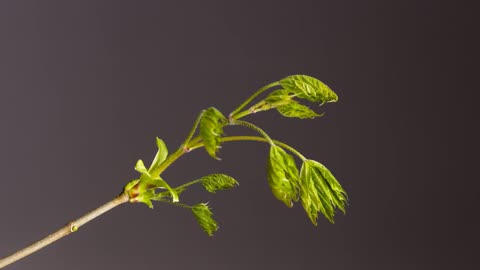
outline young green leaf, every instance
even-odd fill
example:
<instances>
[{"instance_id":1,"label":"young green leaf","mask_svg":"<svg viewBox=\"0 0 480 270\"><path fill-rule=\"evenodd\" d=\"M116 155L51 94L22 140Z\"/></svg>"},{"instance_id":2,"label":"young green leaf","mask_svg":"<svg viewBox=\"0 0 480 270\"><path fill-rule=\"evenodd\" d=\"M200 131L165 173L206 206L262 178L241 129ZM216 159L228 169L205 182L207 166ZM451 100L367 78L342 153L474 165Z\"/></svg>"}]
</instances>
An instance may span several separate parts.
<instances>
[{"instance_id":1,"label":"young green leaf","mask_svg":"<svg viewBox=\"0 0 480 270\"><path fill-rule=\"evenodd\" d=\"M306 106L298 103L298 102L292 100L290 103L277 107L277 111L281 114L286 117L293 117L303 119L314 119L312 118L323 116L320 114L318 114L314 111L310 109Z\"/></svg>"},{"instance_id":2,"label":"young green leaf","mask_svg":"<svg viewBox=\"0 0 480 270\"><path fill-rule=\"evenodd\" d=\"M325 84L317 79L309 76L303 75L293 75L285 78L280 81L281 86L290 91L294 93L297 97L302 98L309 100L313 102L335 102L338 100L338 96Z\"/></svg>"},{"instance_id":3,"label":"young green leaf","mask_svg":"<svg viewBox=\"0 0 480 270\"><path fill-rule=\"evenodd\" d=\"M205 176L201 178L202 185L203 185L206 190L212 193L214 193L219 190L222 190L229 189L234 187L239 184L236 180L229 176L224 174L210 174L212 175Z\"/></svg>"},{"instance_id":4,"label":"young green leaf","mask_svg":"<svg viewBox=\"0 0 480 270\"><path fill-rule=\"evenodd\" d=\"M333 175L330 170L326 168L323 164L313 160L308 160L308 162L312 163L314 167L323 177L327 182L329 186L332 191L330 194L332 195L330 199L333 205L338 208L345 214L346 212L345 207L347 203L348 199L346 191L343 188Z\"/></svg>"},{"instance_id":5,"label":"young green leaf","mask_svg":"<svg viewBox=\"0 0 480 270\"><path fill-rule=\"evenodd\" d=\"M275 103L286 101L288 102L293 96L294 98L294 94L291 94L292 92L286 89L280 89L272 92L265 98L265 102L272 104Z\"/></svg>"},{"instance_id":6,"label":"young green leaf","mask_svg":"<svg viewBox=\"0 0 480 270\"><path fill-rule=\"evenodd\" d=\"M284 203L288 207L293 207L293 201L298 201L298 170L293 157L285 152L282 148L275 145L272 145L270 149L269 158L267 164L267 170L268 182L273 193L276 198Z\"/></svg>"},{"instance_id":7,"label":"young green leaf","mask_svg":"<svg viewBox=\"0 0 480 270\"><path fill-rule=\"evenodd\" d=\"M156 177L158 178L146 180L146 184L147 183L154 186L156 188L162 188L166 189L170 192L172 199L173 202L178 202L179 200L178 194L166 181L159 177Z\"/></svg>"},{"instance_id":8,"label":"young green leaf","mask_svg":"<svg viewBox=\"0 0 480 270\"><path fill-rule=\"evenodd\" d=\"M145 166L143 161L140 159L139 159L136 164L135 166L135 170L140 173L143 174L149 175L149 173Z\"/></svg>"},{"instance_id":9,"label":"young green leaf","mask_svg":"<svg viewBox=\"0 0 480 270\"><path fill-rule=\"evenodd\" d=\"M318 212L320 212L332 223L334 223L335 208L339 208L345 214L345 205L347 201L346 193L339 183L327 168L318 162L313 160L305 160L300 171L300 197L304 208L308 216L314 225L317 225Z\"/></svg>"},{"instance_id":10,"label":"young green leaf","mask_svg":"<svg viewBox=\"0 0 480 270\"><path fill-rule=\"evenodd\" d=\"M220 111L213 107L206 110L202 117L200 121L200 136L203 138L204 146L209 155L217 160L216 153L220 147L221 137L223 134L223 127L227 122L227 120Z\"/></svg>"},{"instance_id":11,"label":"young green leaf","mask_svg":"<svg viewBox=\"0 0 480 270\"><path fill-rule=\"evenodd\" d=\"M150 172L159 165L165 160L168 154L168 150L164 141L157 137L156 138L156 142L158 149L157 153L148 171Z\"/></svg>"},{"instance_id":12,"label":"young green leaf","mask_svg":"<svg viewBox=\"0 0 480 270\"><path fill-rule=\"evenodd\" d=\"M290 95L291 92L285 89L281 89L275 91L271 93L263 100L253 106L248 110L251 112L255 112L264 111L279 107L280 106L286 105L295 101L292 99L295 95Z\"/></svg>"},{"instance_id":13,"label":"young green leaf","mask_svg":"<svg viewBox=\"0 0 480 270\"><path fill-rule=\"evenodd\" d=\"M153 205L151 201L155 194L153 190L148 190L144 192L143 192L133 199L134 202L140 202L146 204L149 208L153 209Z\"/></svg>"},{"instance_id":14,"label":"young green leaf","mask_svg":"<svg viewBox=\"0 0 480 270\"><path fill-rule=\"evenodd\" d=\"M218 230L218 226L215 220L212 218L213 214L211 210L207 204L206 203L202 203L200 204L194 205L191 209L197 220L197 221L202 228L209 236L213 236L213 233L217 231Z\"/></svg>"}]
</instances>

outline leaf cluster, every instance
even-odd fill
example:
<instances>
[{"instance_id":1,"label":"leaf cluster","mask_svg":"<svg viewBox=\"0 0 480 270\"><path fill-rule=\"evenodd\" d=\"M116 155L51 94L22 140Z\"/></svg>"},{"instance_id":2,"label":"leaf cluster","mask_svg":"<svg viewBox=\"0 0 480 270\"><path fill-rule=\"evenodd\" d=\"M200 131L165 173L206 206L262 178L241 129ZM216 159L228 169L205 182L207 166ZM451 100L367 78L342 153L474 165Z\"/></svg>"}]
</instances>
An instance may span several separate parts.
<instances>
[{"instance_id":1,"label":"leaf cluster","mask_svg":"<svg viewBox=\"0 0 480 270\"><path fill-rule=\"evenodd\" d=\"M238 185L238 182L233 178L224 174L213 174L205 176L199 179L177 187L173 188L164 180L153 172L165 161L168 155L168 150L164 142L160 139L156 137L158 151L148 170L142 160L138 160L135 166L135 170L140 173L140 178L130 182L124 187L124 192L128 194L130 198L130 202L138 202L146 204L148 207L153 208L153 201L159 201L168 202L181 207L191 209L197 221L206 233L211 236L218 229L218 225L213 219L213 215L210 208L206 203L202 203L191 206L179 202L179 194L186 190L188 186L198 183L202 183L203 187L209 192L214 193L218 191L229 189ZM158 192L158 190L167 190Z\"/></svg>"},{"instance_id":2,"label":"leaf cluster","mask_svg":"<svg viewBox=\"0 0 480 270\"><path fill-rule=\"evenodd\" d=\"M158 150L150 167L147 169L144 163L140 158L135 165L135 170L140 173L140 178L133 180L126 185L123 191L128 194L131 202L139 202L144 203L151 208L153 208L152 199L156 194L156 189L167 189L174 203L179 201L178 193L164 180L158 175L152 173L166 158L168 155L168 150L163 140L157 137L156 142Z\"/></svg>"},{"instance_id":3,"label":"leaf cluster","mask_svg":"<svg viewBox=\"0 0 480 270\"><path fill-rule=\"evenodd\" d=\"M268 184L274 196L288 207L292 207L294 203L300 201L311 222L316 226L319 213L325 216L333 224L335 212L338 207L344 214L347 201L347 194L340 184L329 170L319 162L306 158L295 149L283 143L273 140L265 131L253 124L239 119L253 113L274 109L284 116L305 119L315 118L324 115L316 112L300 102L304 100L321 104L338 101L338 97L326 84L312 77L304 75L292 75L270 84L260 89L226 117L218 109L211 107L203 111L198 117L190 133L180 149L170 155L164 142L157 137L158 151L148 170L141 159L134 168L140 173L140 178L134 180L127 184L124 190L130 197L130 202L142 202L153 208L152 200L170 203L185 208L191 209L198 223L208 235L212 235L218 228L210 208L205 202L191 206L179 202L179 194L185 191L191 185L199 183L209 192L214 193L237 186L238 182L230 176L223 174L212 174L173 188L160 177L160 173L181 155L199 147L204 147L207 153L213 158L219 160L217 155L222 143L226 141L243 140L263 141L271 144L266 166ZM230 125L239 125L257 131L262 137L243 136L231 137L224 137L224 128ZM268 90L272 90L266 97L247 109L242 111L254 98ZM297 167L295 158L286 151L293 153L303 162L300 171ZM194 136L198 129L198 136Z\"/></svg>"},{"instance_id":4,"label":"leaf cluster","mask_svg":"<svg viewBox=\"0 0 480 270\"><path fill-rule=\"evenodd\" d=\"M268 182L274 196L288 207L292 207L293 203L301 199L302 205L308 216L313 224L317 226L318 213L322 213L330 222L334 223L335 208L339 208L344 213L347 200L346 193L342 187L329 170L322 164L314 160L304 159L300 172L298 170L294 158L278 146L271 146L269 156L267 163L267 170Z\"/></svg>"},{"instance_id":5,"label":"leaf cluster","mask_svg":"<svg viewBox=\"0 0 480 270\"><path fill-rule=\"evenodd\" d=\"M305 119L311 119L322 116L323 113L319 114L305 105L300 103L298 99L302 100L302 99L322 105L327 102L335 102L338 100L338 96L324 83L312 77L304 75L293 75L281 79L278 83L282 88L272 92L263 100L252 106L249 110L252 112L265 111L263 110L275 109L282 115L286 117Z\"/></svg>"}]
</instances>

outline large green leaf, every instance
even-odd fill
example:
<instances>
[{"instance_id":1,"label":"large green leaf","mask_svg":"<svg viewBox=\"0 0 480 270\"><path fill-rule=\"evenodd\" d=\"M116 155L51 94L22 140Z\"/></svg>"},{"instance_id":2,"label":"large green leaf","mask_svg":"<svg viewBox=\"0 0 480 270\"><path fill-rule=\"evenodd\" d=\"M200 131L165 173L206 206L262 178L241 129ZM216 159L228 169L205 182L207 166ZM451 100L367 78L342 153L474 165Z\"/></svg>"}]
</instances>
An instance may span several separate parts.
<instances>
[{"instance_id":1,"label":"large green leaf","mask_svg":"<svg viewBox=\"0 0 480 270\"><path fill-rule=\"evenodd\" d=\"M273 193L276 198L284 203L288 207L293 207L293 201L298 201L298 170L292 156L288 154L281 148L273 144L270 149L269 156L267 163L267 170L268 182Z\"/></svg>"},{"instance_id":2,"label":"large green leaf","mask_svg":"<svg viewBox=\"0 0 480 270\"><path fill-rule=\"evenodd\" d=\"M325 84L317 79L306 75L291 75L279 81L282 87L294 93L297 97L302 98L309 100L313 102L335 102L338 100L338 96Z\"/></svg>"},{"instance_id":3,"label":"large green leaf","mask_svg":"<svg viewBox=\"0 0 480 270\"><path fill-rule=\"evenodd\" d=\"M334 223L335 208L339 208L345 214L345 206L347 202L347 197L346 193L339 183L328 169L319 162L312 160L305 160L300 171L300 196L302 204L308 216L314 225L317 225L318 212L322 213L330 222Z\"/></svg>"},{"instance_id":4,"label":"large green leaf","mask_svg":"<svg viewBox=\"0 0 480 270\"><path fill-rule=\"evenodd\" d=\"M202 117L200 121L200 136L203 138L204 146L209 155L217 160L216 154L219 148L220 148L221 138L223 134L223 127L227 122L227 120L220 111L213 107L206 110Z\"/></svg>"},{"instance_id":5,"label":"large green leaf","mask_svg":"<svg viewBox=\"0 0 480 270\"><path fill-rule=\"evenodd\" d=\"M206 233L210 236L212 236L214 232L218 231L218 226L215 220L212 218L213 214L211 210L207 204L206 203L202 203L193 206L192 211L199 224Z\"/></svg>"},{"instance_id":6,"label":"large green leaf","mask_svg":"<svg viewBox=\"0 0 480 270\"><path fill-rule=\"evenodd\" d=\"M232 188L238 185L238 183L236 180L229 176L224 174L212 174L201 178L202 184L206 190L212 193L214 193L219 190L223 190Z\"/></svg>"},{"instance_id":7,"label":"large green leaf","mask_svg":"<svg viewBox=\"0 0 480 270\"><path fill-rule=\"evenodd\" d=\"M320 114L318 114L314 111L310 109L306 106L298 103L298 102L292 100L292 101L285 105L284 105L277 107L278 112L284 116L287 117L291 117L303 119L314 119L312 118L323 116Z\"/></svg>"},{"instance_id":8,"label":"large green leaf","mask_svg":"<svg viewBox=\"0 0 480 270\"><path fill-rule=\"evenodd\" d=\"M168 150L164 141L157 137L156 138L156 142L158 149L158 150L154 159L149 169L150 172L159 165L165 160L168 154Z\"/></svg>"}]
</instances>

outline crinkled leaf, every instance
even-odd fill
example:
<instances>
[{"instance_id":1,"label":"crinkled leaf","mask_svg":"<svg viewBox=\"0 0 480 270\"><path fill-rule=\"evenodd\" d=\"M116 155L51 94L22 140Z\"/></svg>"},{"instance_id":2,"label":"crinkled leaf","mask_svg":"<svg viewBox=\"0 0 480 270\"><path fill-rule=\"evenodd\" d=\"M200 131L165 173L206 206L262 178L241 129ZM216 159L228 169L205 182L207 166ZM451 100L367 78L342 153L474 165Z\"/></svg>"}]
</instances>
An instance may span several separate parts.
<instances>
[{"instance_id":1,"label":"crinkled leaf","mask_svg":"<svg viewBox=\"0 0 480 270\"><path fill-rule=\"evenodd\" d=\"M293 201L298 201L298 170L292 156L288 154L281 148L275 145L271 146L267 166L267 170L268 182L272 191L272 192L277 199L285 203L287 207L293 207Z\"/></svg>"},{"instance_id":2,"label":"crinkled leaf","mask_svg":"<svg viewBox=\"0 0 480 270\"><path fill-rule=\"evenodd\" d=\"M293 117L303 119L311 119L313 118L323 116L320 114L318 114L314 111L310 109L306 106L294 101L289 102L291 103L277 107L278 112L284 116L287 117Z\"/></svg>"},{"instance_id":3,"label":"crinkled leaf","mask_svg":"<svg viewBox=\"0 0 480 270\"><path fill-rule=\"evenodd\" d=\"M338 96L325 84L317 79L306 75L291 75L279 81L282 87L295 93L297 97L302 98L309 100L313 102L335 102L338 100Z\"/></svg>"},{"instance_id":4,"label":"crinkled leaf","mask_svg":"<svg viewBox=\"0 0 480 270\"><path fill-rule=\"evenodd\" d=\"M205 176L201 178L202 184L206 190L212 193L214 193L219 190L223 190L228 189L235 187L238 183L236 180L229 176L224 174L210 174L212 175Z\"/></svg>"},{"instance_id":5,"label":"crinkled leaf","mask_svg":"<svg viewBox=\"0 0 480 270\"><path fill-rule=\"evenodd\" d=\"M155 196L151 199L154 200L161 200L165 198L172 198L172 193L169 191L163 191L165 192L160 192L155 194ZM186 188L186 187L176 187L178 188L174 188L174 190L178 197L184 190L185 192Z\"/></svg>"},{"instance_id":6,"label":"crinkled leaf","mask_svg":"<svg viewBox=\"0 0 480 270\"><path fill-rule=\"evenodd\" d=\"M204 146L209 155L217 160L216 154L220 146L221 141L221 137L223 134L223 126L226 124L227 120L222 113L213 107L206 110L202 117L200 121L200 136L203 138Z\"/></svg>"},{"instance_id":7,"label":"crinkled leaf","mask_svg":"<svg viewBox=\"0 0 480 270\"><path fill-rule=\"evenodd\" d=\"M157 167L165 160L168 154L168 150L164 141L157 137L156 138L156 142L158 149L157 153L149 169L149 171L150 171Z\"/></svg>"},{"instance_id":8,"label":"crinkled leaf","mask_svg":"<svg viewBox=\"0 0 480 270\"><path fill-rule=\"evenodd\" d=\"M305 160L300 171L300 197L304 208L308 216L314 225L317 225L318 212L322 213L330 222L334 223L335 208L339 208L345 214L345 206L347 202L347 198L346 193L339 183L328 169L319 162L312 160Z\"/></svg>"},{"instance_id":9,"label":"crinkled leaf","mask_svg":"<svg viewBox=\"0 0 480 270\"><path fill-rule=\"evenodd\" d=\"M206 203L203 203L192 206L192 211L198 223L202 228L209 236L213 236L213 233L217 231L218 230L218 226L215 220L212 218L213 214L211 210L207 204Z\"/></svg>"}]
</instances>

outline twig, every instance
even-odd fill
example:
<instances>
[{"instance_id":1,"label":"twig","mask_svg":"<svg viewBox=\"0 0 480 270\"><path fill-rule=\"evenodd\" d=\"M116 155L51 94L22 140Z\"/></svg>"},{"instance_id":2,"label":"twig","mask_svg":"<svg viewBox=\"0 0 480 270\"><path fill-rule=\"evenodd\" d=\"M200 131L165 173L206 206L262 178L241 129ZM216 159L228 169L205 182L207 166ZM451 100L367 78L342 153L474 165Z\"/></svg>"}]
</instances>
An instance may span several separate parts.
<instances>
[{"instance_id":1,"label":"twig","mask_svg":"<svg viewBox=\"0 0 480 270\"><path fill-rule=\"evenodd\" d=\"M69 223L55 232L36 242L0 260L0 269L35 252L44 247L49 245L67 235L78 230L82 226L93 219L99 216L121 204L128 202L128 194L122 193L121 195L79 218Z\"/></svg>"}]
</instances>

